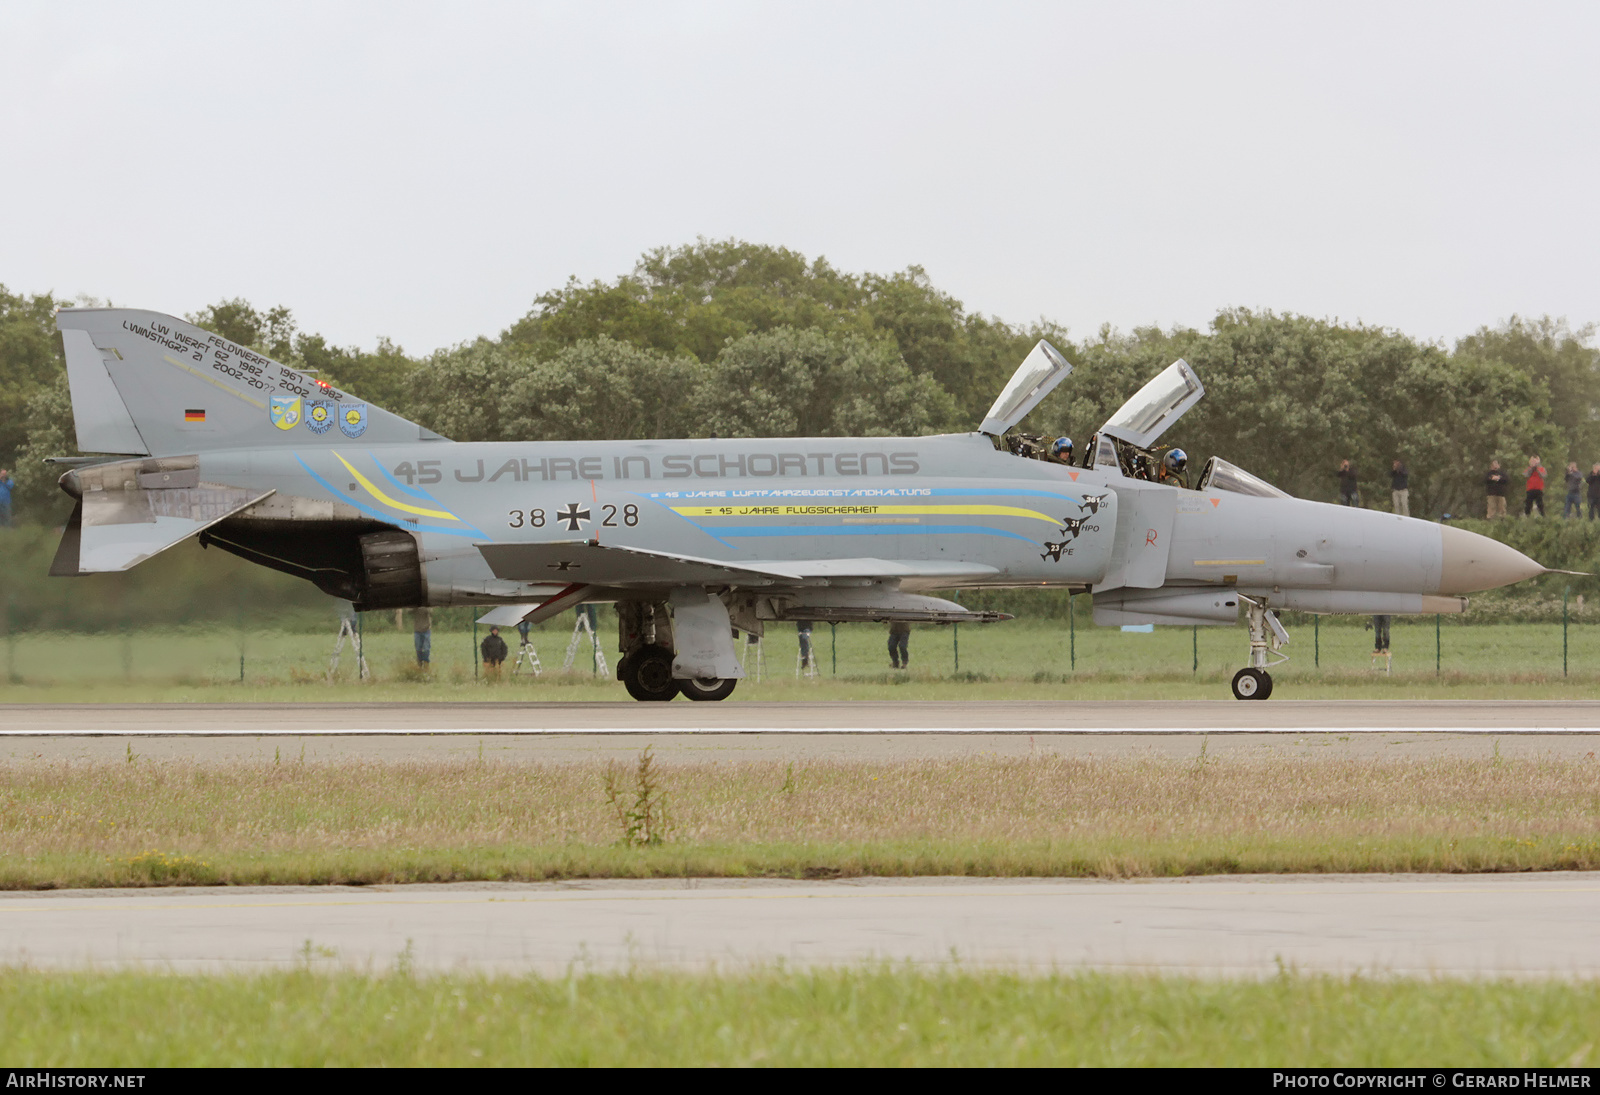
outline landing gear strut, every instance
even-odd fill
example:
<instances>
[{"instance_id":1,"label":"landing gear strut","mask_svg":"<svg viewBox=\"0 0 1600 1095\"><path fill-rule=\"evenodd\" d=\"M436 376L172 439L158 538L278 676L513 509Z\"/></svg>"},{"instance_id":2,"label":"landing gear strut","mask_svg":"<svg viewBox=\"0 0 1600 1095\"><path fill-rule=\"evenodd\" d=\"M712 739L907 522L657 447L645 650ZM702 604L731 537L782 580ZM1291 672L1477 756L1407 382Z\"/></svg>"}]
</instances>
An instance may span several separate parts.
<instances>
[{"instance_id":1,"label":"landing gear strut","mask_svg":"<svg viewBox=\"0 0 1600 1095\"><path fill-rule=\"evenodd\" d=\"M1272 690L1272 679L1266 668L1289 660L1288 656L1280 653L1280 648L1288 643L1289 637L1282 625L1264 604L1248 597L1239 596L1245 606L1250 638L1249 666L1236 673L1232 681L1232 690L1235 697L1241 700L1264 700L1270 697Z\"/></svg>"}]
</instances>

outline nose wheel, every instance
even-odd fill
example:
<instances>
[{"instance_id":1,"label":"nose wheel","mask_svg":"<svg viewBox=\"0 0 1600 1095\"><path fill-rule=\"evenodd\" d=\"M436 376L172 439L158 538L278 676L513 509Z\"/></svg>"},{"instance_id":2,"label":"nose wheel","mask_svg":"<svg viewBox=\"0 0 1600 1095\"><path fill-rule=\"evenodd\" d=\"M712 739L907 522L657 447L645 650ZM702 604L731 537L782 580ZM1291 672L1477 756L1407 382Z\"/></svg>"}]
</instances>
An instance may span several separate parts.
<instances>
[{"instance_id":1,"label":"nose wheel","mask_svg":"<svg viewBox=\"0 0 1600 1095\"><path fill-rule=\"evenodd\" d=\"M1272 680L1270 674L1264 669L1246 668L1238 671L1232 679L1232 691L1237 700L1265 700L1270 697L1272 690Z\"/></svg>"},{"instance_id":2,"label":"nose wheel","mask_svg":"<svg viewBox=\"0 0 1600 1095\"><path fill-rule=\"evenodd\" d=\"M1266 666L1288 661L1288 656L1280 652L1282 646L1287 645L1289 636L1274 614L1268 610L1265 603L1246 596L1240 596L1244 606L1250 638L1249 666L1237 672L1232 680L1232 691L1237 700L1264 700L1270 697L1273 684Z\"/></svg>"}]
</instances>

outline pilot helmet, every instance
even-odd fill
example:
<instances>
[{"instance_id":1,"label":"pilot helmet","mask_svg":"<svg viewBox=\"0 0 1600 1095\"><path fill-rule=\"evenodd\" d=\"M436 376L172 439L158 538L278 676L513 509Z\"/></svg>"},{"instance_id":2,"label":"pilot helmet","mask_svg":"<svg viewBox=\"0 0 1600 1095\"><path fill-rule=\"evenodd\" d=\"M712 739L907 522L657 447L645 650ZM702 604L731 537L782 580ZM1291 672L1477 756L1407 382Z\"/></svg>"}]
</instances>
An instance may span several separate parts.
<instances>
[{"instance_id":1,"label":"pilot helmet","mask_svg":"<svg viewBox=\"0 0 1600 1095\"><path fill-rule=\"evenodd\" d=\"M1063 436L1058 438L1052 443L1050 451L1052 457L1058 460L1070 460L1073 453L1073 441L1068 437Z\"/></svg>"},{"instance_id":2,"label":"pilot helmet","mask_svg":"<svg viewBox=\"0 0 1600 1095\"><path fill-rule=\"evenodd\" d=\"M1188 460L1186 452L1180 448L1173 448L1164 455L1163 462L1168 471L1181 474L1186 468Z\"/></svg>"}]
</instances>

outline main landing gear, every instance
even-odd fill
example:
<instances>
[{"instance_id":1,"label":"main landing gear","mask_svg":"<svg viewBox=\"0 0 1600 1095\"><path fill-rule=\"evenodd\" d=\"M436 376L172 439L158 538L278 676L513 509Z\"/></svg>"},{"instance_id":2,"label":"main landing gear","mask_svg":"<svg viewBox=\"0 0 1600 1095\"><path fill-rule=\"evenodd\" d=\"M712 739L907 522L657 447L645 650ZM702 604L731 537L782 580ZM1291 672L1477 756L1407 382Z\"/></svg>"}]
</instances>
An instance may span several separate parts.
<instances>
[{"instance_id":1,"label":"main landing gear","mask_svg":"<svg viewBox=\"0 0 1600 1095\"><path fill-rule=\"evenodd\" d=\"M1273 683L1267 667L1288 661L1288 656L1280 653L1280 649L1290 641L1288 634L1276 617L1260 602L1248 597L1239 596L1245 607L1250 637L1249 666L1238 671L1232 679L1232 691L1237 700L1266 700L1272 693Z\"/></svg>"},{"instance_id":2,"label":"main landing gear","mask_svg":"<svg viewBox=\"0 0 1600 1095\"><path fill-rule=\"evenodd\" d=\"M667 702L681 694L693 701L717 701L727 698L735 689L737 678L712 676L686 679L673 676L679 640L705 640L708 627L695 618L709 609L713 617L708 634L722 660L712 659L711 669L726 666L735 673L740 669L733 655L727 611L718 600L712 609L712 598L706 598L698 615L692 602L674 617L666 603L616 602L623 655L616 668L616 675L634 700L649 702Z\"/></svg>"}]
</instances>

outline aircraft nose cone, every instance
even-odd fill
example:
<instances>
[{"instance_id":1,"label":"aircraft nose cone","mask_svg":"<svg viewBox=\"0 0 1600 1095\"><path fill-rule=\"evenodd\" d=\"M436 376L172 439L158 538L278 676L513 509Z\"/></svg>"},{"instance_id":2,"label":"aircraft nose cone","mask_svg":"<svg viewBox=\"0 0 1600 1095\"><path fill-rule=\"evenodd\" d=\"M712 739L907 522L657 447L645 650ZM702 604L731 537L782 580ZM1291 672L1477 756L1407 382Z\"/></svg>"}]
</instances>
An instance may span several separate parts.
<instances>
[{"instance_id":1,"label":"aircraft nose cone","mask_svg":"<svg viewBox=\"0 0 1600 1095\"><path fill-rule=\"evenodd\" d=\"M1497 588L1544 574L1544 567L1511 547L1487 537L1442 524L1442 570L1439 594L1458 595Z\"/></svg>"}]
</instances>

